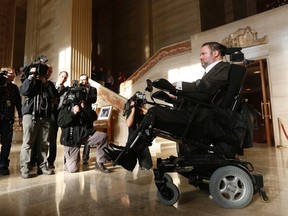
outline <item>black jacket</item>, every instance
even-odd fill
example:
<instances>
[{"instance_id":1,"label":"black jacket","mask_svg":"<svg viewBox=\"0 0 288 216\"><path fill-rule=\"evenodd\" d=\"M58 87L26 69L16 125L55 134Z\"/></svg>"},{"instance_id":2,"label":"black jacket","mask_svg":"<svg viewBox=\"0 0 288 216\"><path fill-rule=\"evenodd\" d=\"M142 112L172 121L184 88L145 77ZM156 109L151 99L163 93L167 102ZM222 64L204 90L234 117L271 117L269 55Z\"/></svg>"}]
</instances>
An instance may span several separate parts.
<instances>
[{"instance_id":1,"label":"black jacket","mask_svg":"<svg viewBox=\"0 0 288 216\"><path fill-rule=\"evenodd\" d=\"M64 106L60 111L58 117L57 123L59 127L61 127L62 131L60 141L61 144L65 146L76 147L80 147L82 143L80 142L84 139L90 135L92 135L95 131L93 128L93 122L97 119L97 115L95 111L92 110L89 106L85 106L81 111L80 113L76 114L75 114L71 111L72 107L73 106Z\"/></svg>"},{"instance_id":2,"label":"black jacket","mask_svg":"<svg viewBox=\"0 0 288 216\"><path fill-rule=\"evenodd\" d=\"M43 82L32 77L29 77L24 80L22 85L20 87L20 92L25 98L22 108L22 115L29 114L35 114L35 117L44 117L51 118L52 106L52 101L55 101L58 97L58 93L54 85L51 81L47 81L46 83L41 83Z\"/></svg>"}]
</instances>

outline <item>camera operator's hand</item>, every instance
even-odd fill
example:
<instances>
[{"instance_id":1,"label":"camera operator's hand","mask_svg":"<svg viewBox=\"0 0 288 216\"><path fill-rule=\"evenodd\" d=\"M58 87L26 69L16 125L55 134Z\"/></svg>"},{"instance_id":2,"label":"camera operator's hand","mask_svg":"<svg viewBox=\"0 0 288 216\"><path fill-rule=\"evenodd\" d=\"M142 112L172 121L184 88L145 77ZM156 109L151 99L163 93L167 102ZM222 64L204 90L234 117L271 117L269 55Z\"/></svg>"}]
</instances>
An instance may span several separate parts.
<instances>
[{"instance_id":1,"label":"camera operator's hand","mask_svg":"<svg viewBox=\"0 0 288 216\"><path fill-rule=\"evenodd\" d=\"M135 105L135 101L133 100L131 100L130 105L130 107L134 107Z\"/></svg>"},{"instance_id":2,"label":"camera operator's hand","mask_svg":"<svg viewBox=\"0 0 288 216\"><path fill-rule=\"evenodd\" d=\"M148 110L147 109L144 105L140 106L139 109L141 109L142 113L145 115L146 114Z\"/></svg>"},{"instance_id":3,"label":"camera operator's hand","mask_svg":"<svg viewBox=\"0 0 288 216\"><path fill-rule=\"evenodd\" d=\"M82 101L80 103L81 108L84 108L85 107L85 103L86 102Z\"/></svg>"},{"instance_id":4,"label":"camera operator's hand","mask_svg":"<svg viewBox=\"0 0 288 216\"><path fill-rule=\"evenodd\" d=\"M81 109L79 105L75 105L72 110L73 113L76 114L80 113Z\"/></svg>"},{"instance_id":5,"label":"camera operator's hand","mask_svg":"<svg viewBox=\"0 0 288 216\"><path fill-rule=\"evenodd\" d=\"M36 78L36 79L41 80L44 85L47 81L46 77L41 75L38 75Z\"/></svg>"},{"instance_id":6,"label":"camera operator's hand","mask_svg":"<svg viewBox=\"0 0 288 216\"><path fill-rule=\"evenodd\" d=\"M29 73L34 75L36 72L36 67L34 67L30 69Z\"/></svg>"},{"instance_id":7,"label":"camera operator's hand","mask_svg":"<svg viewBox=\"0 0 288 216\"><path fill-rule=\"evenodd\" d=\"M36 68L31 68L29 72L28 80L29 79L31 80L35 78Z\"/></svg>"}]
</instances>

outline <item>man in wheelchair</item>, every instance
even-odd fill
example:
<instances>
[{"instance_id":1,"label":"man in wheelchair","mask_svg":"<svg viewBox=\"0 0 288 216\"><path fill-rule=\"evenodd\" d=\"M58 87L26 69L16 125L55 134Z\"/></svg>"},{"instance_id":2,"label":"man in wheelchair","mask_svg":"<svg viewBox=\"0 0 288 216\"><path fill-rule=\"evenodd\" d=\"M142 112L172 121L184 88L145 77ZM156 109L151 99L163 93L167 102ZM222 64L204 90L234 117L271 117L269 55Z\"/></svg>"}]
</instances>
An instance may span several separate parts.
<instances>
[{"instance_id":1,"label":"man in wheelchair","mask_svg":"<svg viewBox=\"0 0 288 216\"><path fill-rule=\"evenodd\" d=\"M155 129L169 133L182 138L191 138L191 135L198 137L200 141L204 129L202 126L203 119L207 118L207 109L203 108L195 114L195 107L200 104L195 105L194 99L203 103L211 103L211 102L217 94L217 103L222 102L224 96L218 91L227 87L228 83L229 73L231 69L231 64L228 62L224 62L223 59L226 53L226 47L220 43L214 42L208 42L203 44L200 50L200 61L202 66L205 70L204 76L200 79L192 83L184 82L176 84L175 92L169 92L176 98L179 92L185 98L191 98L191 100L184 99L184 102L176 109L170 109L166 107L158 106L151 107L148 111L143 120L135 132L127 142L124 148L109 147L104 150L107 155L114 163L114 165L118 164L122 166L126 169L132 171L136 165L137 159L137 155L142 152L144 148L150 145L155 137L153 130ZM193 150L198 148L190 144L189 148ZM191 116L196 116L197 117L192 119ZM179 146L181 153L181 143ZM184 153L187 149L183 151L183 146L182 151Z\"/></svg>"}]
</instances>

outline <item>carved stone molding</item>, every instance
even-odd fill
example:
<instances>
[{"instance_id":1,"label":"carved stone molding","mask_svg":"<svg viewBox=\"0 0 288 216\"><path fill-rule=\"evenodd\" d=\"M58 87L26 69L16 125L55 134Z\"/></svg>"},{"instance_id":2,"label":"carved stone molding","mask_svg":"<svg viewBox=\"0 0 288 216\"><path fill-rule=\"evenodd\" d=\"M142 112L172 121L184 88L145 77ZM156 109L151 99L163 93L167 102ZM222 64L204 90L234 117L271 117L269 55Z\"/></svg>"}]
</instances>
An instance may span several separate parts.
<instances>
[{"instance_id":1,"label":"carved stone molding","mask_svg":"<svg viewBox=\"0 0 288 216\"><path fill-rule=\"evenodd\" d=\"M266 44L268 43L268 39L266 35L261 38L258 39L257 36L257 32L254 30L249 26L245 27L247 28L239 28L236 32L229 34L230 35L222 40L222 44L228 47L242 47L242 48L254 46L262 44Z\"/></svg>"}]
</instances>

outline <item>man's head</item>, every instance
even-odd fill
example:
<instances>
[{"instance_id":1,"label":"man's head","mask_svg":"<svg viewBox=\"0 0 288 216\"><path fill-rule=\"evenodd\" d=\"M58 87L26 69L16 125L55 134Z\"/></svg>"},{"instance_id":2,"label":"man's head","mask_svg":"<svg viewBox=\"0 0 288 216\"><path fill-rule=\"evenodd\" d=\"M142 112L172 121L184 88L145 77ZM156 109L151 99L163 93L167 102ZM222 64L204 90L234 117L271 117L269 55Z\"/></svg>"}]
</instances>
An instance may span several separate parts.
<instances>
[{"instance_id":1,"label":"man's head","mask_svg":"<svg viewBox=\"0 0 288 216\"><path fill-rule=\"evenodd\" d=\"M0 69L2 70L0 71L6 71L7 73L6 77L8 81L8 82L12 82L14 80L15 76L16 76L15 71L13 68L9 67L5 67Z\"/></svg>"},{"instance_id":2,"label":"man's head","mask_svg":"<svg viewBox=\"0 0 288 216\"><path fill-rule=\"evenodd\" d=\"M79 80L79 84L86 87L89 83L88 81L89 77L85 74L81 74L83 75L80 75Z\"/></svg>"},{"instance_id":3,"label":"man's head","mask_svg":"<svg viewBox=\"0 0 288 216\"><path fill-rule=\"evenodd\" d=\"M68 72L66 71L61 71L58 75L57 83L60 85L64 85L65 81L66 82L68 78Z\"/></svg>"},{"instance_id":4,"label":"man's head","mask_svg":"<svg viewBox=\"0 0 288 216\"><path fill-rule=\"evenodd\" d=\"M215 62L223 59L223 57L225 54L226 47L223 45L217 42L207 42L202 45L200 53L200 61L203 68L206 68L211 64Z\"/></svg>"}]
</instances>

